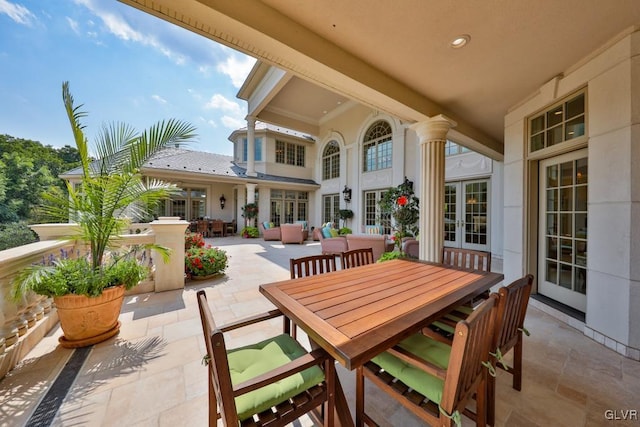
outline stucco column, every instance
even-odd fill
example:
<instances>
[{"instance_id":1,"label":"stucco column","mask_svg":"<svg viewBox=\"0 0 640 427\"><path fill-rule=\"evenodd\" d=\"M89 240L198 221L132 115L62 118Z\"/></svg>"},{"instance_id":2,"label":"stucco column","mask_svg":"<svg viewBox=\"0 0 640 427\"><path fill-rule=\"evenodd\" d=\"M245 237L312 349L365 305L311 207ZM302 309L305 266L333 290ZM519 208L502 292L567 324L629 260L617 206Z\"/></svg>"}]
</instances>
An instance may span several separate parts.
<instances>
[{"instance_id":1,"label":"stucco column","mask_svg":"<svg viewBox=\"0 0 640 427\"><path fill-rule=\"evenodd\" d=\"M159 217L158 219L150 223L152 229L155 236L155 244L169 248L171 251L169 260L165 263L161 256L154 251L153 254L155 269L155 291L158 292L184 288L184 258L185 252L184 235L189 223L176 217Z\"/></svg>"},{"instance_id":2,"label":"stucco column","mask_svg":"<svg viewBox=\"0 0 640 427\"><path fill-rule=\"evenodd\" d=\"M247 204L251 203L255 203L255 189L257 185L258 184L252 183L246 183L245 185L247 193ZM251 226L255 224L253 219L249 221L245 218L245 224Z\"/></svg>"},{"instance_id":3,"label":"stucco column","mask_svg":"<svg viewBox=\"0 0 640 427\"><path fill-rule=\"evenodd\" d=\"M420 184L419 258L426 261L441 262L441 253L444 242L444 194L445 172L445 160L444 149L449 129L456 126L456 122L442 115L438 115L425 121L416 123L411 126L419 138L421 152L420 177Z\"/></svg>"},{"instance_id":4,"label":"stucco column","mask_svg":"<svg viewBox=\"0 0 640 427\"><path fill-rule=\"evenodd\" d=\"M255 169L255 118L251 116L247 116L247 168L246 175L253 177L257 176Z\"/></svg>"}]
</instances>

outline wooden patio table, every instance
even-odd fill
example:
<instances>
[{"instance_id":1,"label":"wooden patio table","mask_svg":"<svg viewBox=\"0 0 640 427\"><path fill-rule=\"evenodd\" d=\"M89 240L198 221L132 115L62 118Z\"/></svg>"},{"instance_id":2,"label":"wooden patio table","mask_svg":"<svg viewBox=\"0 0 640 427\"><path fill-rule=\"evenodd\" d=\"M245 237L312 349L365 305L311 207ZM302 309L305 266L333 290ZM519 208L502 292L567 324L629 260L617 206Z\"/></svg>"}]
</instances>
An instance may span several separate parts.
<instances>
[{"instance_id":1,"label":"wooden patio table","mask_svg":"<svg viewBox=\"0 0 640 427\"><path fill-rule=\"evenodd\" d=\"M260 285L260 292L307 333L312 343L321 347L346 368L352 370L429 324L439 316L456 306L470 300L486 291L503 280L503 274L462 269L429 262L398 259L324 274ZM346 405L343 396L337 396L336 406L339 413L348 409L337 407Z\"/></svg>"}]
</instances>

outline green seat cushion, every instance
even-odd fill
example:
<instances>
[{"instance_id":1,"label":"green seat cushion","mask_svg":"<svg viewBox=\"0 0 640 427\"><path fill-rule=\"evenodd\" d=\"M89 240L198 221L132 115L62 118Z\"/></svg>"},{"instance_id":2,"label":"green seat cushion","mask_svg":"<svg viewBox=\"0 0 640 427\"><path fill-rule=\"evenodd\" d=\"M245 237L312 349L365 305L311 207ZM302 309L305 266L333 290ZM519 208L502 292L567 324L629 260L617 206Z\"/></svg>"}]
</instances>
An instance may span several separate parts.
<instances>
[{"instance_id":1,"label":"green seat cushion","mask_svg":"<svg viewBox=\"0 0 640 427\"><path fill-rule=\"evenodd\" d=\"M435 403L440 404L444 384L443 380L429 374L413 365L399 359L388 352L385 352L372 359L372 361L405 384L428 398ZM443 343L431 339L421 334L416 334L399 343L400 347L442 369L446 369L449 362L451 347Z\"/></svg>"},{"instance_id":2,"label":"green seat cushion","mask_svg":"<svg viewBox=\"0 0 640 427\"><path fill-rule=\"evenodd\" d=\"M284 334L255 344L227 351L231 380L234 385L249 380L286 364L306 354L306 350L295 340L288 335ZM261 388L235 398L236 407L239 419L244 420L255 414L270 408L307 389L324 381L324 373L317 365Z\"/></svg>"},{"instance_id":3,"label":"green seat cushion","mask_svg":"<svg viewBox=\"0 0 640 427\"><path fill-rule=\"evenodd\" d=\"M452 334L454 333L455 329L449 325L438 321L436 321L431 324L442 330ZM473 308L466 306L461 305L461 306L456 307L456 311L469 315L473 312ZM446 318L457 323L458 321L463 320L461 317L457 316L455 312L453 312L445 315Z\"/></svg>"},{"instance_id":4,"label":"green seat cushion","mask_svg":"<svg viewBox=\"0 0 640 427\"><path fill-rule=\"evenodd\" d=\"M338 231L332 228L329 230L331 237L338 237L339 235Z\"/></svg>"}]
</instances>

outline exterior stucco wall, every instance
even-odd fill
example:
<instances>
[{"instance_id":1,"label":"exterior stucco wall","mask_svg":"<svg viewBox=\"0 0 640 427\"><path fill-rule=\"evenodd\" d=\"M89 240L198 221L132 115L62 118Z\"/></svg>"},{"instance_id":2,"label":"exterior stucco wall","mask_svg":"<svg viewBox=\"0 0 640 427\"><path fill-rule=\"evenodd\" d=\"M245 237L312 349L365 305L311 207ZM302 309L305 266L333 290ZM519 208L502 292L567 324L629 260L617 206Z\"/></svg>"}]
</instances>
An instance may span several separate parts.
<instances>
[{"instance_id":1,"label":"exterior stucco wall","mask_svg":"<svg viewBox=\"0 0 640 427\"><path fill-rule=\"evenodd\" d=\"M557 77L539 89L535 95L511 111L505 118L504 215L505 244L504 253L505 282L508 282L530 271L535 255L535 227L537 214L534 178L536 163L530 160L526 146L526 123L529 116L576 90L586 86L587 90L588 165L589 169L588 211L589 224L587 274L587 306L584 333L615 350L636 359L640 358L640 291L640 250L640 183L637 170L640 163L640 130L638 123L640 96L640 73L636 57L640 38L637 32L608 47L562 77Z\"/></svg>"}]
</instances>

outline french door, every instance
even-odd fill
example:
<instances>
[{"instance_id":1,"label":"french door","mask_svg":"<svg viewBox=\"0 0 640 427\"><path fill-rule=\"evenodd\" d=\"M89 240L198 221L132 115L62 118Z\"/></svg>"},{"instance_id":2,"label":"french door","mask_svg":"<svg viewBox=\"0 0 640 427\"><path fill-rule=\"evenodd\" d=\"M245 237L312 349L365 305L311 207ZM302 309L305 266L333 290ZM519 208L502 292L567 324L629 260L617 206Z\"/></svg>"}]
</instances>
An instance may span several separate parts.
<instances>
[{"instance_id":1,"label":"french door","mask_svg":"<svg viewBox=\"0 0 640 427\"><path fill-rule=\"evenodd\" d=\"M539 162L539 202L540 210L538 284L539 293L576 309L582 312L586 311L587 257L587 218L588 170L587 153L586 149Z\"/></svg>"},{"instance_id":2,"label":"french door","mask_svg":"<svg viewBox=\"0 0 640 427\"><path fill-rule=\"evenodd\" d=\"M489 251L489 180L476 180L474 181L454 182L445 184L445 193L444 244L449 247L458 247L475 250Z\"/></svg>"}]
</instances>

